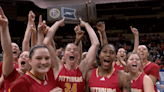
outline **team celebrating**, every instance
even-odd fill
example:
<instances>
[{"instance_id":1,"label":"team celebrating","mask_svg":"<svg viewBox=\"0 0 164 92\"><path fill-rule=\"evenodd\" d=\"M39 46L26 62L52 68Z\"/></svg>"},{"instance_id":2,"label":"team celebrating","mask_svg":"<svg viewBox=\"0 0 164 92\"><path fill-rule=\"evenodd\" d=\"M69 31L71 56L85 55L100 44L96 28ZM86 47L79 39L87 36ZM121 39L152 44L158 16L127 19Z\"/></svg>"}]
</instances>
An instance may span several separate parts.
<instances>
[{"instance_id":1,"label":"team celebrating","mask_svg":"<svg viewBox=\"0 0 164 92\"><path fill-rule=\"evenodd\" d=\"M19 47L16 43L12 43L9 31L9 22L3 11L0 6L0 28L1 44L3 52L3 60L0 64L0 92L157 92L156 83L160 79L159 72L159 67L157 64L153 63L148 60L149 53L146 45L139 45L139 33L137 29L131 26L129 26L134 36L134 47L132 52L129 52L126 56L126 52L124 48L120 48L116 50L115 46L109 43L108 44L107 36L105 30L105 22L98 22L96 26L100 39L98 37L93 29L90 24L86 22L79 18L80 23L74 29L76 36L74 43L67 43L62 58L59 58L59 50L56 49L56 46L53 38L55 34L59 27L64 26L65 16L62 20L57 21L50 27L46 25L46 21L42 20L42 16L40 14L38 23L37 30L34 22L36 16L33 11L29 11L27 26L22 44L22 51L20 51ZM91 44L87 52L83 52L82 47L82 39L85 32L80 29L84 26L88 34Z\"/></svg>"}]
</instances>

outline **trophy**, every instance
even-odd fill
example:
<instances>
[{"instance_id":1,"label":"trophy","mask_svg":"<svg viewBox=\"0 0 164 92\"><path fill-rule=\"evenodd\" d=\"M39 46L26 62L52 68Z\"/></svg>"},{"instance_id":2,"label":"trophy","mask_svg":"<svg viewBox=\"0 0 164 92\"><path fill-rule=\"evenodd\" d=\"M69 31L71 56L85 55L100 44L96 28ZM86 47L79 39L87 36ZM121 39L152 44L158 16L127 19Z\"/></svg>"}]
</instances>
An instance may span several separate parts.
<instances>
[{"instance_id":1,"label":"trophy","mask_svg":"<svg viewBox=\"0 0 164 92\"><path fill-rule=\"evenodd\" d=\"M64 16L65 18L65 23L70 24L75 24L79 23L79 17L83 18L82 19L82 20L87 21L90 23L95 22L95 20L97 17L96 11L96 7L94 3L92 2L88 2L85 4L69 5L65 5L53 7L48 7L47 10L47 18L48 22L55 22L53 21L61 20Z\"/></svg>"}]
</instances>

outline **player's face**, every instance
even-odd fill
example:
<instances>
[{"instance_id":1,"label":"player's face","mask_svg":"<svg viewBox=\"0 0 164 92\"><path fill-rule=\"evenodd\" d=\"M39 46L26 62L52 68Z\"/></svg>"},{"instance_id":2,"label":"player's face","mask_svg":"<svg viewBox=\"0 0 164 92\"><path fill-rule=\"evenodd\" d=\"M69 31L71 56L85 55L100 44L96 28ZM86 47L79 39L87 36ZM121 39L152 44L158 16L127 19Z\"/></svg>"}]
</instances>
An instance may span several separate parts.
<instances>
[{"instance_id":1,"label":"player's face","mask_svg":"<svg viewBox=\"0 0 164 92\"><path fill-rule=\"evenodd\" d=\"M127 62L128 70L132 73L138 73L139 69L141 66L141 61L138 55L136 54L131 54L128 59Z\"/></svg>"},{"instance_id":2,"label":"player's face","mask_svg":"<svg viewBox=\"0 0 164 92\"><path fill-rule=\"evenodd\" d=\"M10 44L12 45L13 58L16 59L14 58L18 58L19 53L20 53L18 45L15 43Z\"/></svg>"},{"instance_id":3,"label":"player's face","mask_svg":"<svg viewBox=\"0 0 164 92\"><path fill-rule=\"evenodd\" d=\"M114 47L111 45L105 45L102 49L99 56L100 61L101 65L104 69L108 69L112 67L111 66L113 62L114 61L115 61L116 54L115 51Z\"/></svg>"},{"instance_id":4,"label":"player's face","mask_svg":"<svg viewBox=\"0 0 164 92\"><path fill-rule=\"evenodd\" d=\"M31 71L37 74L44 74L48 72L51 66L51 63L50 54L47 48L39 48L35 49L35 50L31 59L30 64L32 67Z\"/></svg>"},{"instance_id":5,"label":"player's face","mask_svg":"<svg viewBox=\"0 0 164 92\"><path fill-rule=\"evenodd\" d=\"M117 53L117 57L120 61L120 57L122 60L125 60L126 56L126 52L125 49L121 48L120 48Z\"/></svg>"},{"instance_id":6,"label":"player's face","mask_svg":"<svg viewBox=\"0 0 164 92\"><path fill-rule=\"evenodd\" d=\"M79 54L77 46L73 44L68 44L65 50L64 56L66 61L66 65L67 64L71 66L74 66L76 64L79 57L79 56L78 52Z\"/></svg>"},{"instance_id":7,"label":"player's face","mask_svg":"<svg viewBox=\"0 0 164 92\"><path fill-rule=\"evenodd\" d=\"M23 71L27 71L30 70L31 67L29 63L29 52L25 51L21 53L18 60L18 64L19 68Z\"/></svg>"},{"instance_id":8,"label":"player's face","mask_svg":"<svg viewBox=\"0 0 164 92\"><path fill-rule=\"evenodd\" d=\"M147 58L149 54L148 55L148 50L146 46L144 45L140 45L137 50L138 55L142 58L140 59L147 59Z\"/></svg>"}]
</instances>

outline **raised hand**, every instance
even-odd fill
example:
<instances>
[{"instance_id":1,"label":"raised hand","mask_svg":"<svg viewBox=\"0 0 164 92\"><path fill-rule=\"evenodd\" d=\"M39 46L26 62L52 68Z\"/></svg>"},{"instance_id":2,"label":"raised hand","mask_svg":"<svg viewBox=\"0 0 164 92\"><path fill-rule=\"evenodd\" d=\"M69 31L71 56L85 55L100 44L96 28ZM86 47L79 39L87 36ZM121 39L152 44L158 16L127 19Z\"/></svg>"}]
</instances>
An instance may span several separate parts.
<instances>
[{"instance_id":1,"label":"raised hand","mask_svg":"<svg viewBox=\"0 0 164 92\"><path fill-rule=\"evenodd\" d=\"M45 36L46 35L50 28L51 27L47 26L44 32Z\"/></svg>"},{"instance_id":2,"label":"raised hand","mask_svg":"<svg viewBox=\"0 0 164 92\"><path fill-rule=\"evenodd\" d=\"M35 16L36 16L33 11L30 11L28 15L28 18L31 23L33 23L35 20Z\"/></svg>"},{"instance_id":3,"label":"raised hand","mask_svg":"<svg viewBox=\"0 0 164 92\"><path fill-rule=\"evenodd\" d=\"M74 30L76 34L76 38L77 40L81 40L84 35L85 32L81 30L81 29L80 25L79 25L75 27Z\"/></svg>"},{"instance_id":4,"label":"raised hand","mask_svg":"<svg viewBox=\"0 0 164 92\"><path fill-rule=\"evenodd\" d=\"M101 34L101 33L98 29L98 33Z\"/></svg>"},{"instance_id":5,"label":"raised hand","mask_svg":"<svg viewBox=\"0 0 164 92\"><path fill-rule=\"evenodd\" d=\"M98 22L96 26L96 28L99 30L97 31L104 32L105 30L105 23L103 22Z\"/></svg>"},{"instance_id":6,"label":"raised hand","mask_svg":"<svg viewBox=\"0 0 164 92\"><path fill-rule=\"evenodd\" d=\"M0 27L3 27L1 28L8 26L8 20L3 11L1 7L0 8Z\"/></svg>"},{"instance_id":7,"label":"raised hand","mask_svg":"<svg viewBox=\"0 0 164 92\"><path fill-rule=\"evenodd\" d=\"M81 28L82 27L86 27L84 26L88 23L84 21L80 18L79 17L80 23Z\"/></svg>"},{"instance_id":8,"label":"raised hand","mask_svg":"<svg viewBox=\"0 0 164 92\"><path fill-rule=\"evenodd\" d=\"M45 30L47 25L46 26L46 21L42 21L42 15L40 15L39 18L38 31L39 32L44 33Z\"/></svg>"},{"instance_id":9,"label":"raised hand","mask_svg":"<svg viewBox=\"0 0 164 92\"><path fill-rule=\"evenodd\" d=\"M131 25L130 28L132 32L134 35L138 35L139 33L137 29L132 27Z\"/></svg>"},{"instance_id":10,"label":"raised hand","mask_svg":"<svg viewBox=\"0 0 164 92\"><path fill-rule=\"evenodd\" d=\"M36 28L34 23L33 21L33 25L30 25L30 30L32 33L36 32Z\"/></svg>"},{"instance_id":11,"label":"raised hand","mask_svg":"<svg viewBox=\"0 0 164 92\"><path fill-rule=\"evenodd\" d=\"M65 22L65 17L62 18L64 19L57 21L55 22L58 23L58 26L65 26L64 20Z\"/></svg>"}]
</instances>

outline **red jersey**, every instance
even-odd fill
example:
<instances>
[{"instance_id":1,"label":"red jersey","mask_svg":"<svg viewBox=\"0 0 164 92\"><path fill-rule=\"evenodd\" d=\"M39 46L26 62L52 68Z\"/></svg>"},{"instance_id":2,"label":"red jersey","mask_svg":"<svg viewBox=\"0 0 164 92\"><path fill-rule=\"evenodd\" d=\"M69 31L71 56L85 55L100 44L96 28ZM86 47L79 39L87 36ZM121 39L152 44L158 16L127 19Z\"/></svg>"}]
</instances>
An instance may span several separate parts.
<instances>
[{"instance_id":1,"label":"red jersey","mask_svg":"<svg viewBox=\"0 0 164 92\"><path fill-rule=\"evenodd\" d=\"M121 92L121 90L119 84L118 76L118 72L114 67L110 73L109 73L107 77L103 77L99 76L98 71L99 71L99 67L94 69L93 69L92 73L89 79L89 83L90 91L93 92Z\"/></svg>"},{"instance_id":2,"label":"red jersey","mask_svg":"<svg viewBox=\"0 0 164 92\"><path fill-rule=\"evenodd\" d=\"M56 80L57 82L57 86L63 89L63 92L84 92L84 87L85 85L83 77L81 71L80 71L78 66L76 65L75 69L73 70L67 70L64 65L63 67L59 73L59 74Z\"/></svg>"},{"instance_id":3,"label":"red jersey","mask_svg":"<svg viewBox=\"0 0 164 92\"><path fill-rule=\"evenodd\" d=\"M114 67L115 69L119 71L120 70L124 70L124 67L122 65L118 65L117 62L115 62Z\"/></svg>"},{"instance_id":4,"label":"red jersey","mask_svg":"<svg viewBox=\"0 0 164 92\"><path fill-rule=\"evenodd\" d=\"M156 64L160 64L161 62L160 58L159 60L156 60L155 62Z\"/></svg>"},{"instance_id":5,"label":"red jersey","mask_svg":"<svg viewBox=\"0 0 164 92\"><path fill-rule=\"evenodd\" d=\"M9 90L9 92L48 92L52 90L52 89L56 87L53 73L52 69L49 69L51 70L47 73L46 78L45 80L40 80L31 73L29 71L25 72L27 73L25 74L12 84Z\"/></svg>"},{"instance_id":6,"label":"red jersey","mask_svg":"<svg viewBox=\"0 0 164 92\"><path fill-rule=\"evenodd\" d=\"M7 90L8 90L14 81L16 80L21 76L18 72L18 70L17 72L15 68L12 73L7 77L4 76L4 89Z\"/></svg>"},{"instance_id":7,"label":"red jersey","mask_svg":"<svg viewBox=\"0 0 164 92\"><path fill-rule=\"evenodd\" d=\"M159 66L156 64L149 61L144 65L142 66L145 73L145 74L150 75L152 75L157 78L158 81L159 79ZM154 88L156 92L157 92L156 84L155 86L154 84Z\"/></svg>"},{"instance_id":8,"label":"red jersey","mask_svg":"<svg viewBox=\"0 0 164 92\"><path fill-rule=\"evenodd\" d=\"M0 75L2 75L2 60L0 63ZM15 69L19 68L17 63L15 61L14 66Z\"/></svg>"},{"instance_id":9,"label":"red jersey","mask_svg":"<svg viewBox=\"0 0 164 92\"><path fill-rule=\"evenodd\" d=\"M0 92L4 92L5 89L9 87L7 85L6 88L4 88L4 85L9 84L14 81L17 77L16 77L17 76L17 71L15 70L9 75L10 77L7 77L8 78L7 80L9 79L9 81L7 81L4 79L4 82L1 84L1 87L0 87ZM0 62L0 75L2 75L2 62ZM14 63L14 68L16 69L16 68L18 68L18 64L17 63ZM4 83L6 81L6 83ZM11 82L8 82L11 81ZM5 78L5 77L4 77Z\"/></svg>"},{"instance_id":10,"label":"red jersey","mask_svg":"<svg viewBox=\"0 0 164 92\"><path fill-rule=\"evenodd\" d=\"M140 72L135 79L131 80L131 91L134 92L144 92L143 81L143 77L144 79L145 74Z\"/></svg>"},{"instance_id":11,"label":"red jersey","mask_svg":"<svg viewBox=\"0 0 164 92\"><path fill-rule=\"evenodd\" d=\"M15 69L19 68L18 63L16 62L14 62L14 65Z\"/></svg>"}]
</instances>

